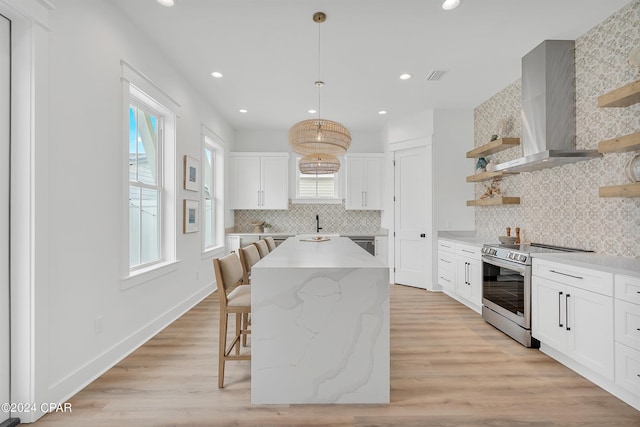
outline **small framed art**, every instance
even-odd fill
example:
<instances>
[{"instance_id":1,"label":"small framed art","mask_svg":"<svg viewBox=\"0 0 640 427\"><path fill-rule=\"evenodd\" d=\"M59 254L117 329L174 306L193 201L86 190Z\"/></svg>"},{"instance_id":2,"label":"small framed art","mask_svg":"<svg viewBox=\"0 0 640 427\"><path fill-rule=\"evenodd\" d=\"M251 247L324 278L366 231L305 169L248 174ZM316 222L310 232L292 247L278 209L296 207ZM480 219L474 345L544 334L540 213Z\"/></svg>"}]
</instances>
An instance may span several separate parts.
<instances>
[{"instance_id":1,"label":"small framed art","mask_svg":"<svg viewBox=\"0 0 640 427\"><path fill-rule=\"evenodd\" d=\"M199 228L199 201L193 200L184 199L183 204L183 234L198 232Z\"/></svg>"},{"instance_id":2,"label":"small framed art","mask_svg":"<svg viewBox=\"0 0 640 427\"><path fill-rule=\"evenodd\" d=\"M186 155L184 157L184 189L192 191L199 191L200 183L200 162L196 159L190 156Z\"/></svg>"}]
</instances>

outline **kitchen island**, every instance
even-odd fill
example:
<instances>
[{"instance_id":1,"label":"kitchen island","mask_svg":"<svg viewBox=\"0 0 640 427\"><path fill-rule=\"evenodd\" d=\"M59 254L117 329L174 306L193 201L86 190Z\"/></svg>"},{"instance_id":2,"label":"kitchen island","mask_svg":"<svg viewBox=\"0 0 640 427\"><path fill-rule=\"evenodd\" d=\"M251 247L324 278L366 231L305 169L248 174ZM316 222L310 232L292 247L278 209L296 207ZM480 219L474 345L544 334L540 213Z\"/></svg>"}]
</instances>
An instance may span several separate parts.
<instances>
[{"instance_id":1,"label":"kitchen island","mask_svg":"<svg viewBox=\"0 0 640 427\"><path fill-rule=\"evenodd\" d=\"M323 241L308 241L301 237L291 237L252 267L251 400L253 404L388 403L390 394L389 295L389 269L348 238L332 236Z\"/></svg>"}]
</instances>

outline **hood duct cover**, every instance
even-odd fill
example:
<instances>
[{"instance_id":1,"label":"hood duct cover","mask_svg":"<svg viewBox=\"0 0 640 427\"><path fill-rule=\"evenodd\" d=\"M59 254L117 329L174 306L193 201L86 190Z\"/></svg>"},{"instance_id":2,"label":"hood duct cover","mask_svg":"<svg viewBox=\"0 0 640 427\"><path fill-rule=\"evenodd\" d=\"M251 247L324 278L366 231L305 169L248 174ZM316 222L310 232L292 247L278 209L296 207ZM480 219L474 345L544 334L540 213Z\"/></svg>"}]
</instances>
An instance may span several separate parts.
<instances>
[{"instance_id":1,"label":"hood duct cover","mask_svg":"<svg viewBox=\"0 0 640 427\"><path fill-rule=\"evenodd\" d=\"M496 170L508 172L528 172L601 157L597 150L575 150L576 133L575 118L576 103L575 98L575 42L570 40L546 40L522 58L522 107L521 114L522 126L521 145L524 157L497 165Z\"/></svg>"}]
</instances>

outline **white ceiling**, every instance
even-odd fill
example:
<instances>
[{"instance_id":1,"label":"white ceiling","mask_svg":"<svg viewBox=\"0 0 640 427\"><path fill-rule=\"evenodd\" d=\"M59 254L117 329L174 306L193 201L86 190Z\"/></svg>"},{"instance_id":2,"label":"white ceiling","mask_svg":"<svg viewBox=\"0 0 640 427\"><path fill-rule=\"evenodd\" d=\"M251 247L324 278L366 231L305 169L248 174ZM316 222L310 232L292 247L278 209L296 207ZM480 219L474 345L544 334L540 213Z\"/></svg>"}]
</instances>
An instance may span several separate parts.
<instances>
[{"instance_id":1,"label":"white ceiling","mask_svg":"<svg viewBox=\"0 0 640 427\"><path fill-rule=\"evenodd\" d=\"M162 7L154 0L111 0L152 38L188 79L236 129L285 130L299 120L316 117L306 111L318 105L318 90L313 84L318 78L318 25L312 21L313 12L320 11L327 13L327 21L321 25L321 79L325 82L321 97L322 116L342 123L352 130L380 129L387 120L402 117L430 108L473 108L520 77L521 57L545 39L575 39L627 4L630 0L464 0L458 9L447 12L441 9L442 0L177 0L173 8ZM425 77L432 69L446 69L448 73L438 82L425 81ZM405 72L413 74L412 80L400 81L399 75ZM223 72L224 78L215 80L210 74L213 70ZM386 116L377 115L381 109L389 111ZM238 113L239 108L247 108L248 114Z\"/></svg>"}]
</instances>

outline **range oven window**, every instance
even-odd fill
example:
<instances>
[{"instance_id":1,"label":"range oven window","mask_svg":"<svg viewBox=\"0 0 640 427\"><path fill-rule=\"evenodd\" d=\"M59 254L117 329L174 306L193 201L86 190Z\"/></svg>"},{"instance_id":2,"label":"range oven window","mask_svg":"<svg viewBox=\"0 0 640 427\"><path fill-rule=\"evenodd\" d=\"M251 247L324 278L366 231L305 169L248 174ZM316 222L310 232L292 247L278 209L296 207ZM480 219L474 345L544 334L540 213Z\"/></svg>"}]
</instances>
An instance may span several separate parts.
<instances>
[{"instance_id":1,"label":"range oven window","mask_svg":"<svg viewBox=\"0 0 640 427\"><path fill-rule=\"evenodd\" d=\"M524 274L511 269L483 262L483 298L488 300L508 311L520 317L525 317L524 291L525 281Z\"/></svg>"}]
</instances>

